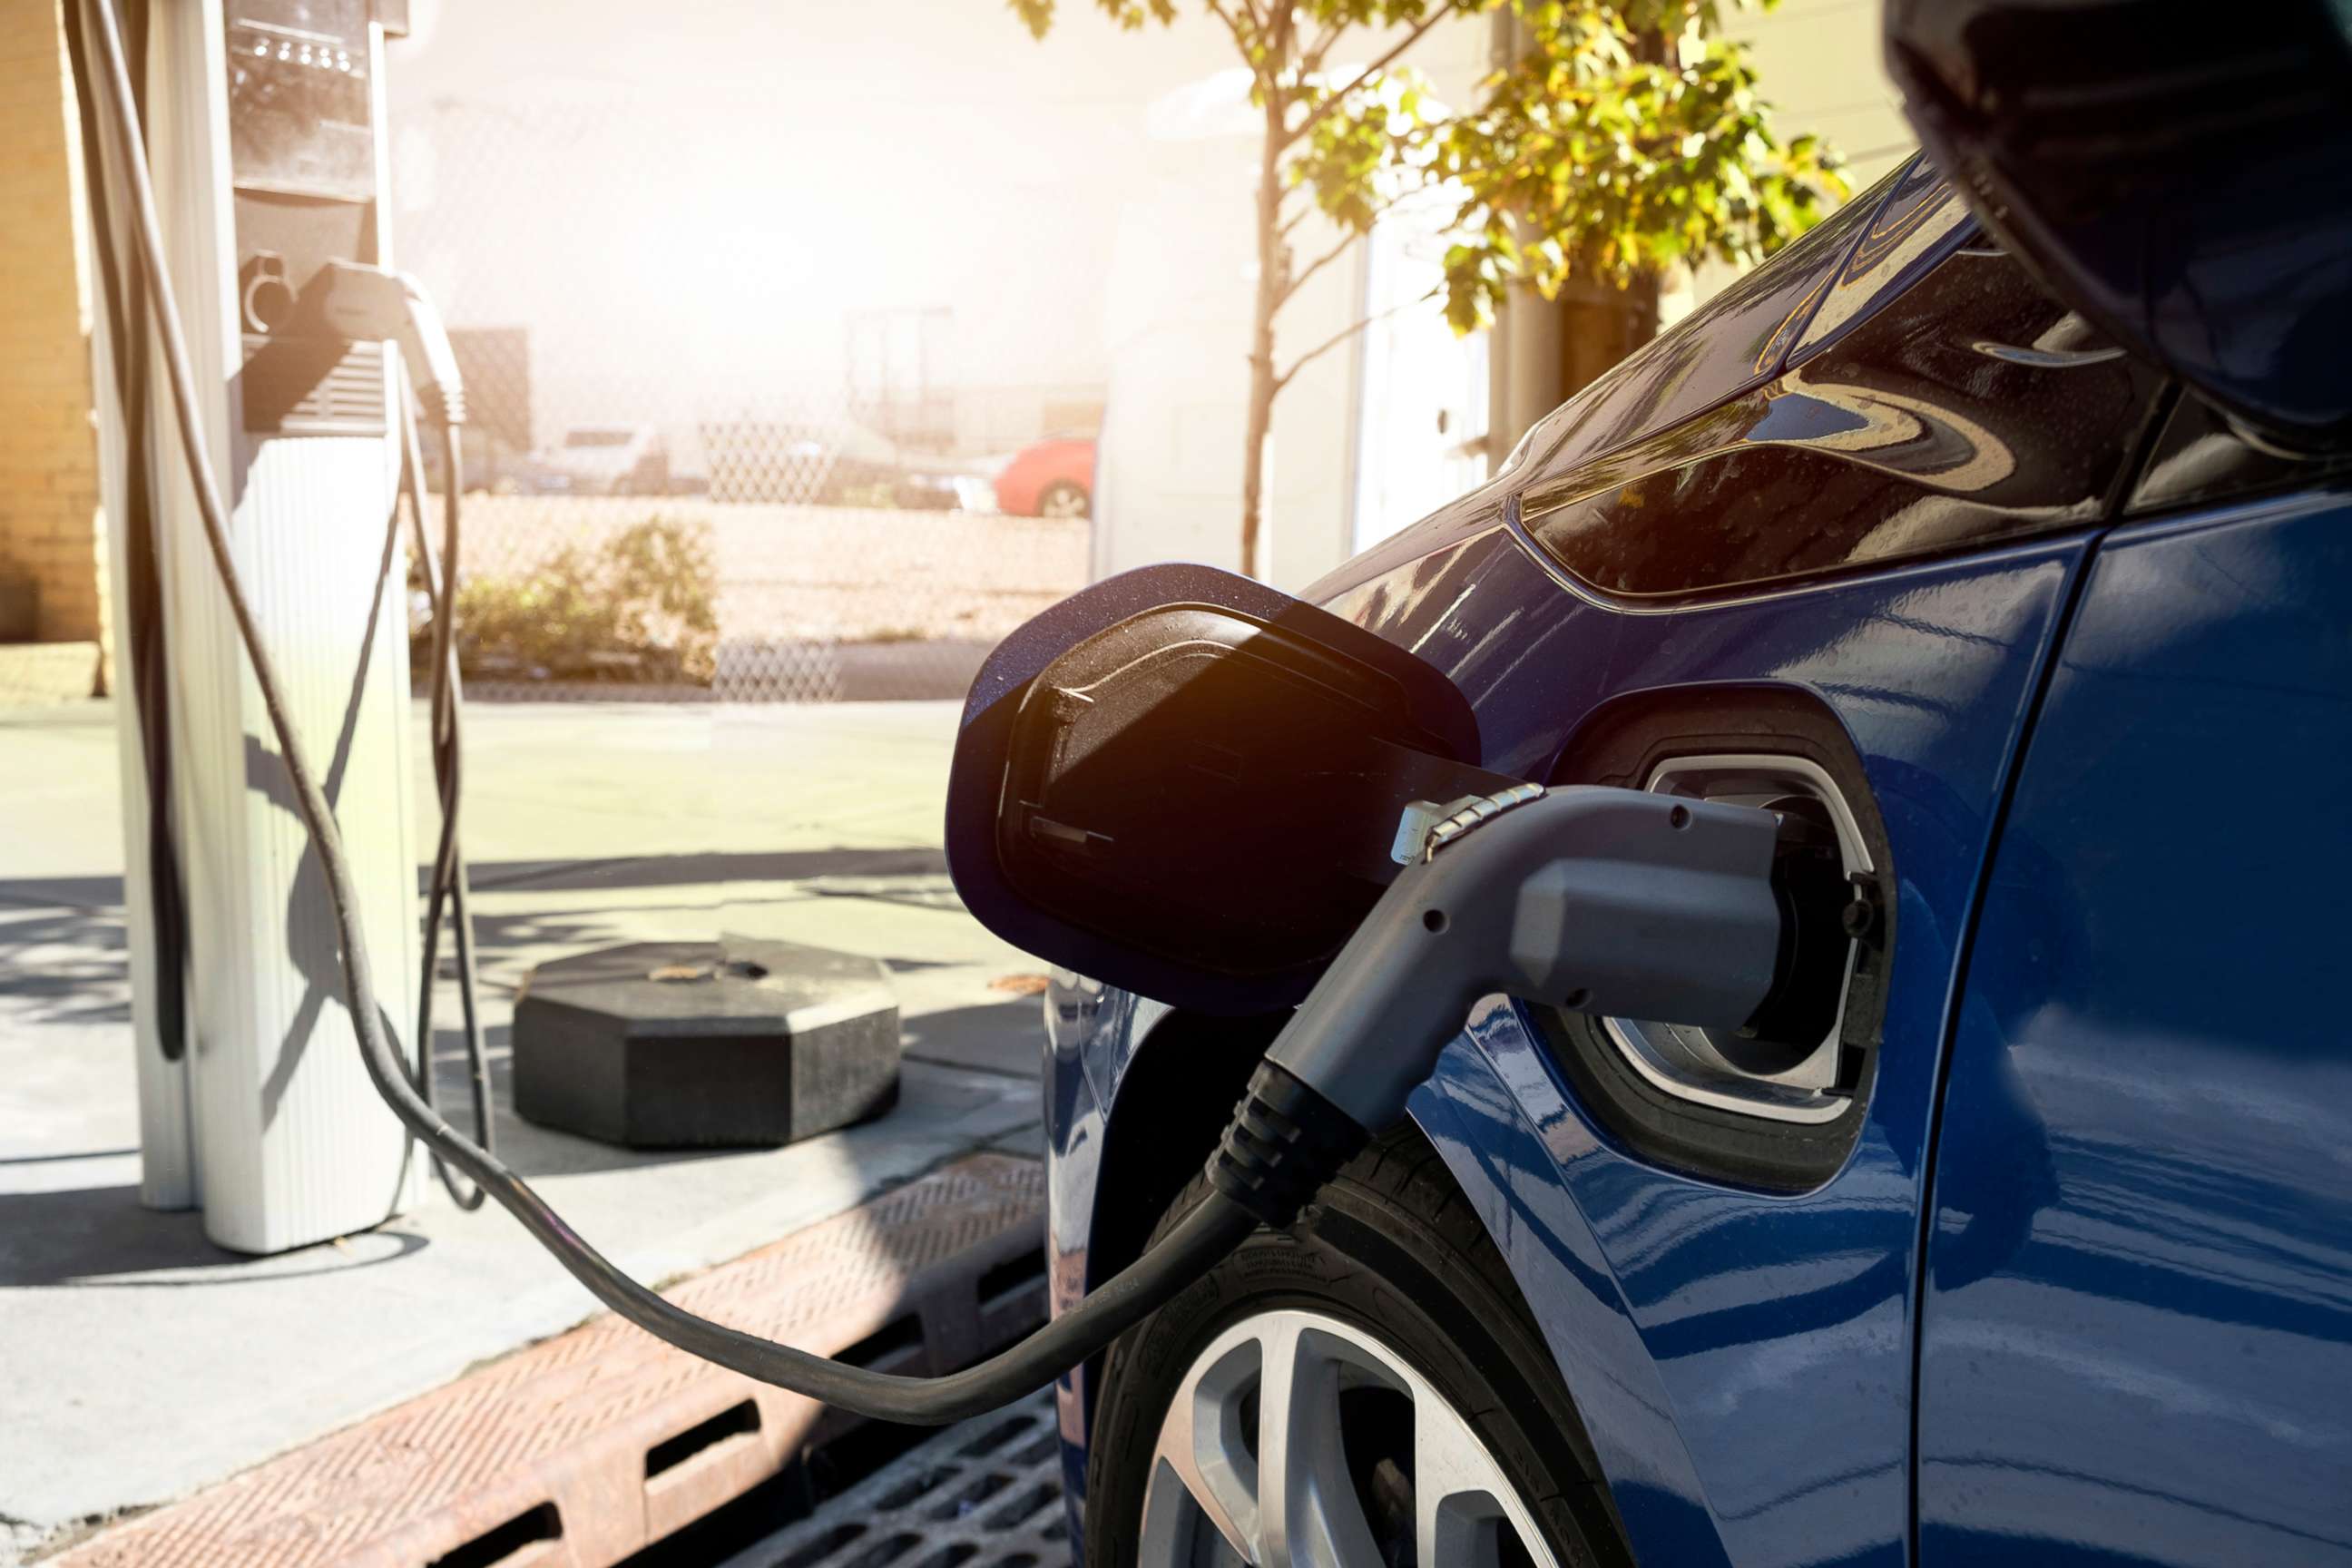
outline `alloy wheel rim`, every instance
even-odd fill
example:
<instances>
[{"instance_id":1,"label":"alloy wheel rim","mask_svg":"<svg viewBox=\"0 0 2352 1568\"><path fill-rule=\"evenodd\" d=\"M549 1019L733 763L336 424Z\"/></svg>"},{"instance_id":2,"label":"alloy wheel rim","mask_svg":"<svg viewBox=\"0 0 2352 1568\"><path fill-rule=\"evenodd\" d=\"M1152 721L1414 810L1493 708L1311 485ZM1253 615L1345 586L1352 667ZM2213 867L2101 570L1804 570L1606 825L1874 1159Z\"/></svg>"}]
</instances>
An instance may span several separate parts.
<instances>
[{"instance_id":1,"label":"alloy wheel rim","mask_svg":"<svg viewBox=\"0 0 2352 1568\"><path fill-rule=\"evenodd\" d=\"M1057 487L1045 496L1041 508L1041 515L1050 518L1067 519L1085 515L1087 509L1087 500L1081 492L1067 487Z\"/></svg>"},{"instance_id":2,"label":"alloy wheel rim","mask_svg":"<svg viewBox=\"0 0 2352 1568\"><path fill-rule=\"evenodd\" d=\"M1459 1412L1398 1353L1359 1327L1322 1313L1280 1309L1254 1314L1223 1330L1192 1362L1172 1397L1155 1444L1143 1502L1139 1556L1140 1568L1391 1568L1409 1563L1423 1568L1559 1568L1527 1505Z\"/></svg>"}]
</instances>

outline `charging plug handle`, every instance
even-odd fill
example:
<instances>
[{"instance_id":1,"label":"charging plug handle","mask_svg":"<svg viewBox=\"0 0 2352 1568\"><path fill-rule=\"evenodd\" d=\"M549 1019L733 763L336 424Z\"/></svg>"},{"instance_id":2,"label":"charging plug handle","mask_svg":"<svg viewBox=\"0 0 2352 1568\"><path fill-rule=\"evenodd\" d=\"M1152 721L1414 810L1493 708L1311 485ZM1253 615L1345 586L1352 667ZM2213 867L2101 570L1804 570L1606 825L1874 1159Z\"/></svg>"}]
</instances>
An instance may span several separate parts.
<instances>
[{"instance_id":1,"label":"charging plug handle","mask_svg":"<svg viewBox=\"0 0 2352 1568\"><path fill-rule=\"evenodd\" d=\"M1485 816L1472 812L1396 879L1275 1042L1210 1164L1217 1189L1276 1226L1286 1225L1324 1179L1373 1132L1393 1123L1479 998L1497 994L1570 1010L1712 1027L1737 1028L1758 1010L1775 983L1782 917L1771 879L1780 820L1772 812L1603 786L1512 795Z\"/></svg>"},{"instance_id":2,"label":"charging plug handle","mask_svg":"<svg viewBox=\"0 0 2352 1568\"><path fill-rule=\"evenodd\" d=\"M436 308L413 276L375 266L340 260L324 265L306 289L298 308L325 331L352 341L398 340L410 377L429 420L452 426L466 422L464 384L452 344Z\"/></svg>"}]
</instances>

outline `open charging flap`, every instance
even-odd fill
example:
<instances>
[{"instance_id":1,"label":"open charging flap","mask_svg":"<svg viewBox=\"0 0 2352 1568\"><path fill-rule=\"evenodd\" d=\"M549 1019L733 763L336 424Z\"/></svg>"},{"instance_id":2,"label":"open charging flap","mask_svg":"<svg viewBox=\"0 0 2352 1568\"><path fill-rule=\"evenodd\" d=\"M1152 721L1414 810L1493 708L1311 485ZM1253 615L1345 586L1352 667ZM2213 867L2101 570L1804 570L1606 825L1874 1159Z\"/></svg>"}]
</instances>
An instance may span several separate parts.
<instances>
[{"instance_id":1,"label":"open charging flap","mask_svg":"<svg viewBox=\"0 0 2352 1568\"><path fill-rule=\"evenodd\" d=\"M1202 565L1172 564L1134 570L1084 590L1016 629L984 662L966 703L951 767L945 832L950 874L966 907L996 935L1047 962L1179 1006L1222 1014L1256 1013L1297 1003L1411 855L1413 803L1446 804L1520 783L1480 767L1477 722L1464 695L1432 666L1360 627L1248 579Z\"/></svg>"}]
</instances>

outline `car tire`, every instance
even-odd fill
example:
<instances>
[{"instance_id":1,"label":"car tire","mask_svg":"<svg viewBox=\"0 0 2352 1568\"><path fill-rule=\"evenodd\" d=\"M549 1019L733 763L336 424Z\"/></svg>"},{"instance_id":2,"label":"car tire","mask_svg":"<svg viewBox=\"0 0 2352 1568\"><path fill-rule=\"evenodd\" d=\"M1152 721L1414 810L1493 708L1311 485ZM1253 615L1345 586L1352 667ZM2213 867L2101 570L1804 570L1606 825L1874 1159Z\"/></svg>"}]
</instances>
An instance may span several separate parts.
<instances>
[{"instance_id":1,"label":"car tire","mask_svg":"<svg viewBox=\"0 0 2352 1568\"><path fill-rule=\"evenodd\" d=\"M1368 1333L1417 1371L1471 1427L1536 1521L1559 1564L1629 1563L1612 1507L1573 1405L1534 1321L1496 1249L1426 1139L1409 1125L1377 1140L1331 1181L1293 1226L1279 1234L1262 1228L1196 1284L1113 1343L1102 1365L1089 1462L1085 1528L1088 1568L1134 1568L1140 1557L1144 1497L1171 1399L1213 1340L1253 1315L1290 1309L1339 1320ZM1197 1178L1176 1200L1154 1234L1155 1240L1206 1194L1205 1178Z\"/></svg>"},{"instance_id":2,"label":"car tire","mask_svg":"<svg viewBox=\"0 0 2352 1568\"><path fill-rule=\"evenodd\" d=\"M1087 489L1072 481L1061 480L1050 484L1040 495L1037 505L1037 516L1047 519L1072 519L1090 516L1090 496Z\"/></svg>"}]
</instances>

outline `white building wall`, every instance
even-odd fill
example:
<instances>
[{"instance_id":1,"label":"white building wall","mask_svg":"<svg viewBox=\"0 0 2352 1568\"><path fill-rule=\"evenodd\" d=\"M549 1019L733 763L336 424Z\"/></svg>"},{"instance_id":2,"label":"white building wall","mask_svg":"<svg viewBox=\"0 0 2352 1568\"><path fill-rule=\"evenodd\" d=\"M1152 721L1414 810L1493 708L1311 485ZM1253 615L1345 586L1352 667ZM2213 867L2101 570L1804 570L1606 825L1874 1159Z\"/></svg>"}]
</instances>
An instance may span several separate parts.
<instances>
[{"instance_id":1,"label":"white building wall","mask_svg":"<svg viewBox=\"0 0 2352 1568\"><path fill-rule=\"evenodd\" d=\"M1255 217L1261 118L1247 101L1248 78L1239 68L1212 73L1158 100L1146 113L1148 179L1120 206L1105 326L1109 392L1098 453L1096 568L1099 575L1175 557L1237 568L1249 371L1246 362L1256 279ZM1355 388L1354 354L1340 349L1309 363L1277 398L1267 462L1260 574L1276 584L1300 584L1346 555ZM1360 317L1362 258L1353 256L1320 272L1281 312L1276 358L1278 367ZM1297 254L1311 259L1339 237L1318 218L1297 231Z\"/></svg>"},{"instance_id":2,"label":"white building wall","mask_svg":"<svg viewBox=\"0 0 2352 1568\"><path fill-rule=\"evenodd\" d=\"M1145 157L1153 179L1121 208L1106 335L1110 389L1098 469L1097 568L1099 574L1177 557L1237 569L1251 320L1255 283L1255 201L1262 119L1246 102L1247 77L1226 68L1160 97L1147 112ZM1451 471L1447 453L1462 437L1436 431L1436 403L1465 403L1483 384L1483 361L1454 339L1433 304L1391 320L1308 363L1276 401L1270 444L1259 574L1279 587L1298 588L1360 549L1360 502L1388 499L1386 488L1362 485L1369 439L1386 464ZM1368 286L1406 271L1396 246L1384 247L1379 269L1362 243L1286 302L1276 321L1277 368L1368 316ZM1488 22L1481 18L1443 26L1423 40L1411 58L1442 94L1465 99L1487 63ZM1294 251L1302 268L1345 237L1336 226L1313 216L1294 236ZM1376 383L1407 399L1411 410L1366 409L1363 393ZM1449 391L1372 374L1384 367L1407 376L1440 371ZM1426 435L1407 456L1395 446L1396 423ZM1331 74L1343 79L1357 68L1339 60ZM1368 59L1383 47L1374 37L1360 50Z\"/></svg>"}]
</instances>

